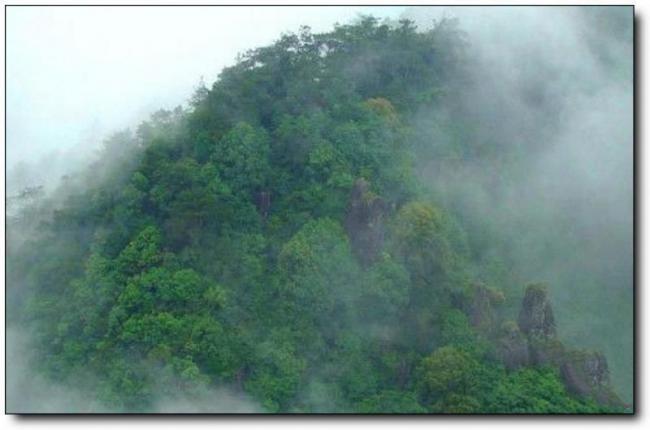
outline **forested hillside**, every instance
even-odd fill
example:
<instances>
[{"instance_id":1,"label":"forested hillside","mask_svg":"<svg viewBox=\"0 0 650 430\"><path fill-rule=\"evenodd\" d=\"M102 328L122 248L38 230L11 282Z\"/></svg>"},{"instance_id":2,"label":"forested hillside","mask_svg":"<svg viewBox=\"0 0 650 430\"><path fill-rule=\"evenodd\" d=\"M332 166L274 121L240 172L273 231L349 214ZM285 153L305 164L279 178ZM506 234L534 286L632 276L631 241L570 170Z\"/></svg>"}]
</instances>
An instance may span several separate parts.
<instances>
[{"instance_id":1,"label":"forested hillside","mask_svg":"<svg viewBox=\"0 0 650 430\"><path fill-rule=\"evenodd\" d=\"M107 140L101 156L85 173L67 178L58 191L42 198L34 188L17 197L23 207L7 224L7 326L23 328L29 368L51 384L83 393L95 411L144 412L175 411L179 404L195 404L201 412L224 411L218 391L247 399L256 412L425 413L589 413L630 411L610 385L606 357L598 351L586 351L561 341L548 286L527 278L511 290L514 276L505 256L487 255L489 232L478 238L481 229L451 206L429 170L441 155L428 144L432 134L422 132L422 113L453 105L467 78L466 40L453 21L443 20L424 33L407 20L391 26L368 17L322 34L312 34L308 28L281 37L276 43L244 53L233 67L224 69L211 89L200 85L187 108L158 112L132 132L124 131ZM446 134L445 157L463 163L485 156L498 161L494 169L517 171L517 153L505 146L478 147L469 118L460 111L435 125ZM89 405L78 404L69 411L88 411ZM39 408L16 402L15 408Z\"/></svg>"}]
</instances>

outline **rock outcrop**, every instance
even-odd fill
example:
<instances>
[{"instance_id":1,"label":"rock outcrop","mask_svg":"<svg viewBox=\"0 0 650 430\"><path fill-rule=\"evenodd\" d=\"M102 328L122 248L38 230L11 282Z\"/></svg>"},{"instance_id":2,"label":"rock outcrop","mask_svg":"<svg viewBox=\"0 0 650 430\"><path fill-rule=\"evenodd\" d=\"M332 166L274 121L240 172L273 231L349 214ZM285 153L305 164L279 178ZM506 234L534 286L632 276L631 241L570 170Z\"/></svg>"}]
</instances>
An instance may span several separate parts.
<instances>
[{"instance_id":1,"label":"rock outcrop","mask_svg":"<svg viewBox=\"0 0 650 430\"><path fill-rule=\"evenodd\" d=\"M255 194L255 204L257 208L258 212L265 221L268 216L271 204L271 193L268 191L260 191Z\"/></svg>"},{"instance_id":2,"label":"rock outcrop","mask_svg":"<svg viewBox=\"0 0 650 430\"><path fill-rule=\"evenodd\" d=\"M585 398L594 398L598 403L608 405L620 405L620 400L612 390L610 384L608 367L606 358L602 353L590 351L570 351L566 356L564 361L560 367L560 375L568 391L577 396Z\"/></svg>"},{"instance_id":3,"label":"rock outcrop","mask_svg":"<svg viewBox=\"0 0 650 430\"><path fill-rule=\"evenodd\" d=\"M568 392L575 396L586 399L592 399L602 405L620 407L624 404L611 388L607 361L603 353L578 350L565 345L559 340L553 311L547 286L540 284L532 284L527 286L517 321L501 321L495 307L505 299L499 291L478 283L471 286L469 293L461 296L456 301L456 305L464 310L472 326L487 339L492 339L495 356L509 370L515 370L527 366L549 366L557 369Z\"/></svg>"},{"instance_id":4,"label":"rock outcrop","mask_svg":"<svg viewBox=\"0 0 650 430\"><path fill-rule=\"evenodd\" d=\"M385 201L370 190L370 185L365 179L361 178L355 182L350 195L345 222L345 228L351 243L354 252L362 264L367 266L373 262L377 257L383 245L385 228L383 220L386 213L387 207Z\"/></svg>"},{"instance_id":5,"label":"rock outcrop","mask_svg":"<svg viewBox=\"0 0 650 430\"><path fill-rule=\"evenodd\" d=\"M556 335L556 326L551 304L548 297L548 291L545 285L539 284L532 284L527 287L518 319L519 328L525 335L530 336L544 338L554 338Z\"/></svg>"},{"instance_id":6,"label":"rock outcrop","mask_svg":"<svg viewBox=\"0 0 650 430\"><path fill-rule=\"evenodd\" d=\"M544 285L534 284L527 287L518 319L518 323L521 333L525 335L528 348L528 362L532 365L552 366L558 368L563 382L567 390L578 397L595 399L601 405L618 406L622 405L621 401L613 391L610 385L608 368L605 356L601 353L581 351L566 347L558 338L552 306L548 297L548 290ZM505 359L516 362L515 356L505 354ZM504 361L505 366L513 365Z\"/></svg>"}]
</instances>

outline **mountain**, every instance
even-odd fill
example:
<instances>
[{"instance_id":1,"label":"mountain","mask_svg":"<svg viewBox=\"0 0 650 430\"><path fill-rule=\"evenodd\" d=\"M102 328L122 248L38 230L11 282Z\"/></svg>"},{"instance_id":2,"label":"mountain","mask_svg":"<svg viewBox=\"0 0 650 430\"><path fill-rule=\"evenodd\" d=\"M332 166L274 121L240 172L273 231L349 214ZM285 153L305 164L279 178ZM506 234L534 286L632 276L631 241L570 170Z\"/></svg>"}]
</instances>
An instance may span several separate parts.
<instances>
[{"instance_id":1,"label":"mountain","mask_svg":"<svg viewBox=\"0 0 650 430\"><path fill-rule=\"evenodd\" d=\"M431 150L431 135L420 131L422 114L453 106L467 78L466 38L453 21L444 20L422 33L409 21L390 24L366 16L357 23L337 26L330 33L312 34L308 28L283 36L272 45L247 52L209 88L199 86L187 108L157 112L134 133L121 131L108 140L101 156L86 172L69 178L58 191L46 197L30 196L8 227L7 285L9 330L20 327L24 334L29 377L36 375L66 393L82 393L65 411L176 412L185 408L207 412L239 411L238 398L256 412L428 413L608 413L629 411L610 385L605 355L575 348L560 340L547 287L527 279L517 285L520 293L511 297L504 287L518 277L486 268L484 252L468 234L466 219L441 194L422 169L442 154ZM499 169L517 171L512 151L504 147L478 148L463 110L449 109L453 114L435 125L453 138L445 142L444 155L468 162L480 156L502 160ZM15 401L16 410L40 407ZM517 322L506 309L519 309ZM496 256L502 268L510 260Z\"/></svg>"}]
</instances>

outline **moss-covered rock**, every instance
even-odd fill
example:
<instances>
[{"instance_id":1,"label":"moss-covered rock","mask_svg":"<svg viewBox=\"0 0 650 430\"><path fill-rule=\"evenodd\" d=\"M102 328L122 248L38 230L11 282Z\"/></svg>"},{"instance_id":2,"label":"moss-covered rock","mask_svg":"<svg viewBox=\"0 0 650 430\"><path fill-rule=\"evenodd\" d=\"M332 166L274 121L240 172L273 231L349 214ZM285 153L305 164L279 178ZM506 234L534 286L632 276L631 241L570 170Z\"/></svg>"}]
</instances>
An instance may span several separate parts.
<instances>
[{"instance_id":1,"label":"moss-covered rock","mask_svg":"<svg viewBox=\"0 0 650 430\"><path fill-rule=\"evenodd\" d=\"M518 320L520 330L529 337L548 338L554 338L556 335L556 328L554 316L551 304L548 295L548 290L546 286L542 284L532 284L527 287Z\"/></svg>"}]
</instances>

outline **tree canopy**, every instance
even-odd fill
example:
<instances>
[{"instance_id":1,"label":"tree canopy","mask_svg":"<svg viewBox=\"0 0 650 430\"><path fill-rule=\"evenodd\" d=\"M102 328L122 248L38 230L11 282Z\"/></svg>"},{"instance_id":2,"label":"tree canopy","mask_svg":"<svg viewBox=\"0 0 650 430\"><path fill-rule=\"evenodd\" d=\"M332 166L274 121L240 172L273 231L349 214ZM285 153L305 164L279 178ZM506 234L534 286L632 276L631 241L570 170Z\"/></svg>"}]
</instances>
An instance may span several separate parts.
<instances>
[{"instance_id":1,"label":"tree canopy","mask_svg":"<svg viewBox=\"0 0 650 430\"><path fill-rule=\"evenodd\" d=\"M224 69L212 88L199 87L188 108L157 112L133 134L124 133L107 142L106 153L80 181L86 185L57 195L58 202L43 202L41 221L24 218L10 228L36 232L8 254L8 283L22 286L7 309L10 321L34 327L34 368L51 380L67 384L82 373L93 376L76 383L111 410L127 412L152 411L164 392L197 400L209 387L224 387L247 394L267 412L442 413L608 412L617 408L569 393L556 367L531 365L508 370L494 352L498 338L472 324L473 282L481 280L476 257L455 214L436 200L435 193L413 172L420 145L408 117L420 109L442 103L451 83L462 70L463 37L451 21L442 20L431 31L419 32L410 21L389 24L367 17L318 35L303 27L297 34L284 34L275 44L245 52L234 66Z\"/></svg>"}]
</instances>

